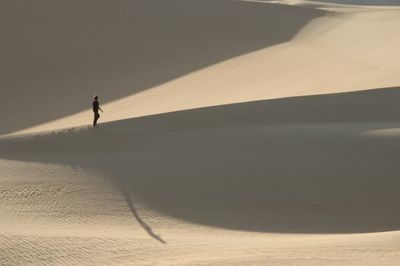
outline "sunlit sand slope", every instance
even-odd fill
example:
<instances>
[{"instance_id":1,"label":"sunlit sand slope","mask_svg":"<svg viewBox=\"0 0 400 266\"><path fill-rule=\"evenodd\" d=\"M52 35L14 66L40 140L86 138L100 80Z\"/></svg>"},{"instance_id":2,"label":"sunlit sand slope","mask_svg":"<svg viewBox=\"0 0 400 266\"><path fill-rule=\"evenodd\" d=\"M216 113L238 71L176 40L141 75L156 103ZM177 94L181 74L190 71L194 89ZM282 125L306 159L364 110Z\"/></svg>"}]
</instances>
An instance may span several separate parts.
<instances>
[{"instance_id":1,"label":"sunlit sand slope","mask_svg":"<svg viewBox=\"0 0 400 266\"><path fill-rule=\"evenodd\" d=\"M0 114L2 121L0 143L0 265L356 265L399 265L400 255L400 165L399 80L400 14L394 6L367 7L300 1L279 1L289 5L272 4L268 1L172 1L46 1L40 2L2 1L0 25L5 37L2 43L1 84ZM90 96L99 93L104 111L99 128L91 128Z\"/></svg>"},{"instance_id":2,"label":"sunlit sand slope","mask_svg":"<svg viewBox=\"0 0 400 266\"><path fill-rule=\"evenodd\" d=\"M394 265L400 253L400 238L398 233L400 220L399 201L398 157L400 128L396 118L399 114L396 101L400 90L395 88L334 95L304 97L239 104L173 113L108 123L97 129L83 127L67 130L2 139L0 145L2 156L3 209L7 210L0 218L4 226L2 254L6 262L27 261L30 253L39 262L38 253L51 263L58 262L66 255L77 252L80 256L68 257L67 261L77 263L102 262L144 264L149 263L195 265L221 263L229 265L239 265L245 261L256 265L273 264L319 264L325 261L331 264L366 263L382 262ZM163 254L164 259L150 256L154 250ZM20 246L23 251L16 253L7 245Z\"/></svg>"},{"instance_id":3,"label":"sunlit sand slope","mask_svg":"<svg viewBox=\"0 0 400 266\"><path fill-rule=\"evenodd\" d=\"M104 105L105 113L101 120L108 121L171 111L224 104L294 96L331 93L397 86L400 81L399 71L400 65L399 57L400 37L400 11L396 8L343 8L333 11L297 6L282 6L287 9L276 9L277 5L258 3L251 3L258 5L254 9L267 10L265 20L260 22L268 32L264 35L260 33L261 42L270 43L262 49L229 59L145 90ZM84 111L63 119L40 125L23 131L28 132L90 124L91 112L89 108ZM292 23L298 23L308 21L306 26L294 33ZM280 35L268 28L272 25L279 29ZM299 11L293 21L291 13ZM281 35L293 36L286 40ZM237 42L230 40L229 47ZM268 10L275 14L270 17ZM273 16L278 14L279 18Z\"/></svg>"},{"instance_id":4,"label":"sunlit sand slope","mask_svg":"<svg viewBox=\"0 0 400 266\"><path fill-rule=\"evenodd\" d=\"M0 118L2 122L0 134L9 133L79 112L87 109L94 94L98 94L103 102L108 102L137 93L228 59L290 40L296 33L312 19L324 14L324 11L301 9L294 7L227 0L171 0L167 1L141 0L118 0L110 2L106 0L66 1L40 0L36 1L6 0L0 2L0 28L2 40L0 44L0 88L3 96L0 100Z\"/></svg>"}]
</instances>

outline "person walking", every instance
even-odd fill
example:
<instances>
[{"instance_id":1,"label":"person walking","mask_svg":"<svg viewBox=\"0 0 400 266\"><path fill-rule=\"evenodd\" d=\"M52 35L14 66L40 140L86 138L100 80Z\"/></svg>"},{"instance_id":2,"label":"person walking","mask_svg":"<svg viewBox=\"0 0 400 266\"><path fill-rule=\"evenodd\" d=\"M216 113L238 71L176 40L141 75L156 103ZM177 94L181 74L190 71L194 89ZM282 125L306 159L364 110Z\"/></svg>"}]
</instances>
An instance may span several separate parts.
<instances>
[{"instance_id":1,"label":"person walking","mask_svg":"<svg viewBox=\"0 0 400 266\"><path fill-rule=\"evenodd\" d=\"M97 126L97 122L100 117L99 111L99 109L102 113L103 111L100 107L98 99L98 97L99 96L95 95L92 103L93 113L94 111L94 116L93 127L95 127Z\"/></svg>"}]
</instances>

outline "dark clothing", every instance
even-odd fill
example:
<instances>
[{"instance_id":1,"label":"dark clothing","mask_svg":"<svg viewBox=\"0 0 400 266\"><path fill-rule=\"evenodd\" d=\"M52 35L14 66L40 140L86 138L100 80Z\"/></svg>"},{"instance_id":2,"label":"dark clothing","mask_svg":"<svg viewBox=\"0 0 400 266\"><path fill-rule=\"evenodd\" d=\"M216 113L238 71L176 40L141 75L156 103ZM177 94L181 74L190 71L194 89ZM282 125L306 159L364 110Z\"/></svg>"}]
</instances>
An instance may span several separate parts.
<instances>
[{"instance_id":1,"label":"dark clothing","mask_svg":"<svg viewBox=\"0 0 400 266\"><path fill-rule=\"evenodd\" d=\"M93 124L94 128L97 124L98 119L100 118L99 109L99 102L96 100L94 100L92 104L94 115L94 119Z\"/></svg>"},{"instance_id":2,"label":"dark clothing","mask_svg":"<svg viewBox=\"0 0 400 266\"><path fill-rule=\"evenodd\" d=\"M94 113L94 117L93 126L95 127L97 124L98 119L100 118L100 113L99 115L98 111Z\"/></svg>"},{"instance_id":3,"label":"dark clothing","mask_svg":"<svg viewBox=\"0 0 400 266\"><path fill-rule=\"evenodd\" d=\"M92 104L93 110L93 112L96 112L94 113L98 112L99 108L99 102L96 100L94 100Z\"/></svg>"}]
</instances>

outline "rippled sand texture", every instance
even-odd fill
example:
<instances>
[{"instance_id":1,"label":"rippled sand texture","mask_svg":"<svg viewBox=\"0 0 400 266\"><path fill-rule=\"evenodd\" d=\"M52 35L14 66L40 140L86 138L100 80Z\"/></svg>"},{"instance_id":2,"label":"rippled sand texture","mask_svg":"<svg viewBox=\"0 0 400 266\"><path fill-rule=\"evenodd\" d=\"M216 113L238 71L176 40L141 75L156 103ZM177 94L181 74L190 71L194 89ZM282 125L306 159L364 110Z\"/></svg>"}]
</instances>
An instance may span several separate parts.
<instances>
[{"instance_id":1,"label":"rippled sand texture","mask_svg":"<svg viewBox=\"0 0 400 266\"><path fill-rule=\"evenodd\" d=\"M400 9L392 3L368 6L365 1L344 5L335 1L63 1L7 1L0 2L1 54L0 115L0 265L399 265L400 261L400 141L399 75L400 65ZM104 110L98 128L91 128L90 97L98 93Z\"/></svg>"}]
</instances>

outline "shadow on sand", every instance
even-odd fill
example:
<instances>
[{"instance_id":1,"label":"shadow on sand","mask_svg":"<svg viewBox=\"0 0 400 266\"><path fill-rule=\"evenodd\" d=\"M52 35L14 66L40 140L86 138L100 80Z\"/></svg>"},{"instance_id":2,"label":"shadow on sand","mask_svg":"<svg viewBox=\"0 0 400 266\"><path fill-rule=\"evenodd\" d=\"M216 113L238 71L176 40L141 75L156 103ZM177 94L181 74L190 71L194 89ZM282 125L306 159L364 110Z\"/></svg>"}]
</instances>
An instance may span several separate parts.
<instances>
[{"instance_id":1,"label":"shadow on sand","mask_svg":"<svg viewBox=\"0 0 400 266\"><path fill-rule=\"evenodd\" d=\"M63 133L11 138L1 138L0 143L0 158L16 160L63 164L91 168L105 173L120 186L135 218L153 238L163 242L140 218L130 200L131 196L160 212L189 222L232 229L266 232L305 233L352 233L400 230L400 181L398 177L400 172L400 138L376 138L360 134L368 130L400 127L399 88L382 89L348 93L299 97L234 104L190 110L106 123L96 130L89 129Z\"/></svg>"},{"instance_id":2,"label":"shadow on sand","mask_svg":"<svg viewBox=\"0 0 400 266\"><path fill-rule=\"evenodd\" d=\"M0 105L1 135L53 120L87 109L94 94L99 95L103 104L147 89L219 62L290 40L304 26L313 19L323 15L323 11L276 5L254 3L231 0L168 0L137 0L133 1L117 0L111 2L106 0L66 1L38 0L33 3L29 1L0 1L0 29L2 33L0 69L0 89L4 99ZM27 116L27 112L36 114Z\"/></svg>"},{"instance_id":3,"label":"shadow on sand","mask_svg":"<svg viewBox=\"0 0 400 266\"><path fill-rule=\"evenodd\" d=\"M142 227L151 237L164 244L166 244L166 241L165 241L158 235L154 233L152 229L140 216L138 212L135 207L130 195L130 193L126 190L124 185L120 185L121 192L124 197L124 198L128 205L131 212L135 218L136 220Z\"/></svg>"}]
</instances>

